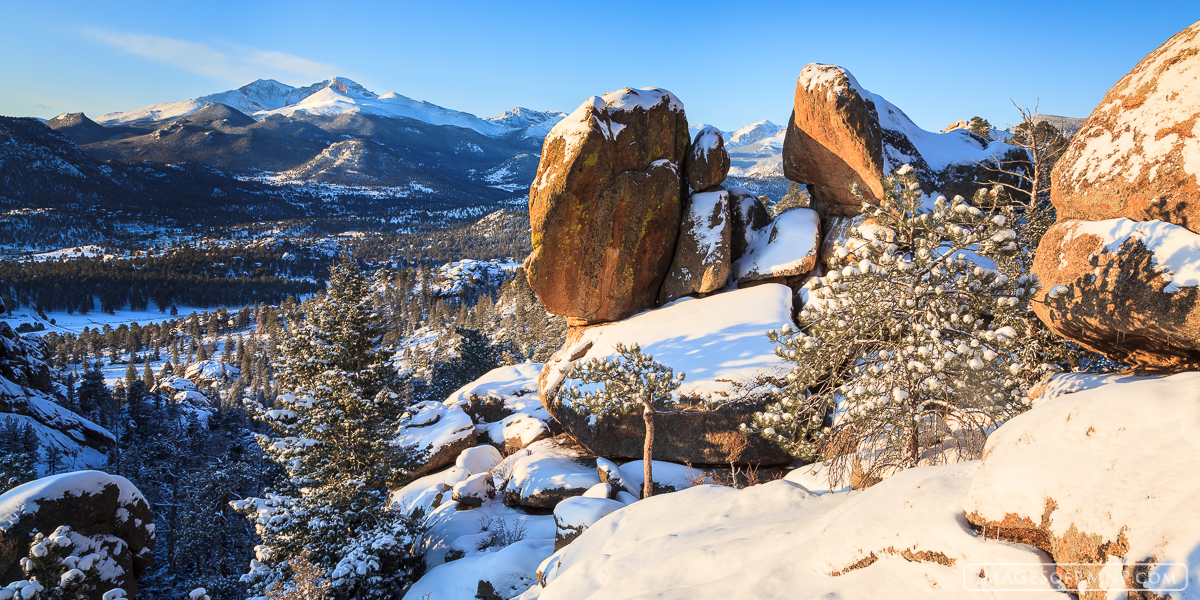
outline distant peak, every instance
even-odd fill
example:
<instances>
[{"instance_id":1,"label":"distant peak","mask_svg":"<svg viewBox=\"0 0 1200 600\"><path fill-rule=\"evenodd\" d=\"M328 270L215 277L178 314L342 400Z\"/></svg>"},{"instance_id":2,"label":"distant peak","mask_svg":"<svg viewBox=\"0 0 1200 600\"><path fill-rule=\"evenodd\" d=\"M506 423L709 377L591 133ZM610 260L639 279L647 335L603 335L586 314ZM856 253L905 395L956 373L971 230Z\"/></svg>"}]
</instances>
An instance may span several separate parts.
<instances>
[{"instance_id":1,"label":"distant peak","mask_svg":"<svg viewBox=\"0 0 1200 600\"><path fill-rule=\"evenodd\" d=\"M354 95L371 98L378 97L375 93L370 91L360 84L346 77L334 76L327 81L325 86L346 95Z\"/></svg>"}]
</instances>

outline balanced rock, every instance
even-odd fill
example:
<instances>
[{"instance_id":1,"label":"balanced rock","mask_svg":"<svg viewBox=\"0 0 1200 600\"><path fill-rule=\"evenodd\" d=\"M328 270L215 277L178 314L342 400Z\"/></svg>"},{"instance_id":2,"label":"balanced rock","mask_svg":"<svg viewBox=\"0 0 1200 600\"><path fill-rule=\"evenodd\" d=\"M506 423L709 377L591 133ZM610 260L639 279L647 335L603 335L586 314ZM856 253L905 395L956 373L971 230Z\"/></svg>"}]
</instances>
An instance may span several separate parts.
<instances>
[{"instance_id":1,"label":"balanced rock","mask_svg":"<svg viewBox=\"0 0 1200 600\"><path fill-rule=\"evenodd\" d=\"M555 126L546 137L537 173L529 191L532 251L524 264L530 285L548 311L567 317L572 325L614 321L653 307L671 264L681 218L684 182L683 170L690 138L683 104L667 90L627 88L589 99Z\"/></svg>"},{"instance_id":2,"label":"balanced rock","mask_svg":"<svg viewBox=\"0 0 1200 600\"><path fill-rule=\"evenodd\" d=\"M1200 101L1200 21L1183 30L1152 52L1110 89L1076 135L1054 169L1051 198L1060 219L1100 220L1123 217L1141 221L1162 220L1200 232Z\"/></svg>"},{"instance_id":3,"label":"balanced rock","mask_svg":"<svg viewBox=\"0 0 1200 600\"><path fill-rule=\"evenodd\" d=\"M1033 304L1036 313L1054 332L1123 363L1145 370L1174 370L1200 367L1200 235L1180 226L1160 221L1137 222L1125 218L1100 221L1061 220L1050 227L1041 240L1033 268L1044 286Z\"/></svg>"},{"instance_id":4,"label":"balanced rock","mask_svg":"<svg viewBox=\"0 0 1200 600\"><path fill-rule=\"evenodd\" d=\"M538 386L543 404L571 437L598 456L642 458L645 427L641 412L623 417L606 416L593 420L591 415L572 406L562 388L583 385L570 377L570 369L581 360L614 358L616 344L636 345L661 364L687 376L678 390L678 407L655 414L654 459L691 464L789 464L793 459L765 438L741 432L739 426L764 407L774 386L781 385L790 368L774 351L774 346L764 333L791 324L792 291L783 285L767 284L718 294L702 298L684 298L664 307L614 323L570 330L564 347L544 366Z\"/></svg>"},{"instance_id":5,"label":"balanced rock","mask_svg":"<svg viewBox=\"0 0 1200 600\"><path fill-rule=\"evenodd\" d=\"M788 179L812 185L814 198L823 214L852 215L860 211L861 202L850 193L850 185L856 184L867 199L882 198L881 176L884 169L882 134L873 98L848 71L838 66L813 63L805 66L798 77L792 115L788 125L783 152L784 173Z\"/></svg>"},{"instance_id":6,"label":"balanced rock","mask_svg":"<svg viewBox=\"0 0 1200 600\"><path fill-rule=\"evenodd\" d=\"M152 561L155 536L153 515L147 502L138 489L125 478L97 471L77 471L35 480L12 489L0 496L0 580L7 582L25 579L19 560L27 556L35 533L60 536L72 547L70 553L76 557L96 553L100 579L90 599L97 600L108 590L121 587L131 599L136 595L137 579Z\"/></svg>"},{"instance_id":7,"label":"balanced rock","mask_svg":"<svg viewBox=\"0 0 1200 600\"><path fill-rule=\"evenodd\" d=\"M729 171L731 163L729 154L725 147L723 135L717 128L709 126L701 129L696 135L691 145L686 166L686 174L690 189L694 192L712 191L724 181Z\"/></svg>"},{"instance_id":8,"label":"balanced rock","mask_svg":"<svg viewBox=\"0 0 1200 600\"><path fill-rule=\"evenodd\" d=\"M901 110L882 97L865 90L847 70L833 65L810 64L803 69L797 81L792 117L787 130L783 150L784 173L789 180L811 185L814 207L823 217L854 216L861 212L861 202L851 191L851 186L856 185L866 201L877 201L882 194L881 177L906 164L912 166L924 193L969 197L998 178L994 168L997 164L1029 159L1025 151L998 141L992 141L964 129L955 129L939 134L921 129ZM1004 183L1017 184L1016 180L1000 178Z\"/></svg>"},{"instance_id":9,"label":"balanced rock","mask_svg":"<svg viewBox=\"0 0 1200 600\"><path fill-rule=\"evenodd\" d=\"M685 211L671 268L659 294L659 303L663 304L687 295L712 292L725 286L730 274L731 260L730 243L731 237L729 195L724 189L691 194Z\"/></svg>"}]
</instances>

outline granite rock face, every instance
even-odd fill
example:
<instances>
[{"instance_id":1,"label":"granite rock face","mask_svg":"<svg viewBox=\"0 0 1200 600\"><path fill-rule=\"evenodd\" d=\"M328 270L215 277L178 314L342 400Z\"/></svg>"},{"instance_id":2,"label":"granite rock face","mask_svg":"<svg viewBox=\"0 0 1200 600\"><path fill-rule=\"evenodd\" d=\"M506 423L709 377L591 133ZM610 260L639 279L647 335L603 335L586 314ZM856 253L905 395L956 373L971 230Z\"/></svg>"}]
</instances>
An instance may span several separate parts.
<instances>
[{"instance_id":1,"label":"granite rock face","mask_svg":"<svg viewBox=\"0 0 1200 600\"><path fill-rule=\"evenodd\" d=\"M530 213L533 251L524 263L530 285L548 311L567 317L575 325L614 321L653 307L671 264L680 225L684 195L684 166L690 141L683 104L666 89L625 89L588 99L549 133L545 140L537 175L530 189Z\"/></svg>"}]
</instances>

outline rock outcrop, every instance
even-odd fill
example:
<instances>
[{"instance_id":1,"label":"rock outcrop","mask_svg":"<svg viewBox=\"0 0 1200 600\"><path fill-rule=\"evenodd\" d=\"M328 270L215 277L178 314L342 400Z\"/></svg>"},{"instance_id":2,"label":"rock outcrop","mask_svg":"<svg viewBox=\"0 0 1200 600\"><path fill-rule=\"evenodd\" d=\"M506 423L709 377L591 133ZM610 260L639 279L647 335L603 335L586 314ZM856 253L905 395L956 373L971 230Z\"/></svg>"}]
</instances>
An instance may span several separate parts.
<instances>
[{"instance_id":1,"label":"rock outcrop","mask_svg":"<svg viewBox=\"0 0 1200 600\"><path fill-rule=\"evenodd\" d=\"M625 89L587 100L551 130L544 143L538 173L530 189L530 212L533 251L524 263L531 286L548 311L565 316L575 325L614 321L653 307L671 264L680 225L684 187L684 164L690 139L683 104L666 89Z\"/></svg>"},{"instance_id":2,"label":"rock outcrop","mask_svg":"<svg viewBox=\"0 0 1200 600\"><path fill-rule=\"evenodd\" d=\"M696 134L689 151L686 166L686 174L691 192L713 191L724 181L729 171L731 162L729 154L725 147L723 135L717 128L709 126L702 129Z\"/></svg>"},{"instance_id":3,"label":"rock outcrop","mask_svg":"<svg viewBox=\"0 0 1200 600\"><path fill-rule=\"evenodd\" d=\"M1055 223L1042 238L1033 268L1044 286L1034 306L1036 314L1056 333L1102 353L1117 361L1144 370L1176 370L1200 368L1200 246L1200 235L1179 226L1159 221L1136 222L1124 218L1101 221L1066 220Z\"/></svg>"},{"instance_id":4,"label":"rock outcrop","mask_svg":"<svg viewBox=\"0 0 1200 600\"><path fill-rule=\"evenodd\" d=\"M96 564L101 581L90 599L99 600L103 593L114 588L122 588L130 598L136 597L137 577L151 564L155 538L153 515L147 502L134 485L124 478L97 471L77 471L36 480L17 487L0 496L0 580L7 582L24 579L19 560L27 555L35 532L49 535L65 525L69 530L62 533L69 538L75 555L97 554Z\"/></svg>"},{"instance_id":5,"label":"rock outcrop","mask_svg":"<svg viewBox=\"0 0 1200 600\"><path fill-rule=\"evenodd\" d=\"M394 443L401 447L410 447L421 453L420 467L414 471L414 475L423 475L454 462L461 452L476 445L477 440L474 421L458 406L448 406L442 402L426 401L411 405L399 422Z\"/></svg>"},{"instance_id":6,"label":"rock outcrop","mask_svg":"<svg viewBox=\"0 0 1200 600\"><path fill-rule=\"evenodd\" d=\"M882 133L873 97L862 88L850 73L841 67L813 63L804 67L797 81L792 114L785 139L783 158L785 176L791 180L811 185L814 198L825 215L851 215L859 213L861 202L850 193L850 185L857 185L867 199L879 199L882 195L880 177L884 169Z\"/></svg>"},{"instance_id":7,"label":"rock outcrop","mask_svg":"<svg viewBox=\"0 0 1200 600\"><path fill-rule=\"evenodd\" d=\"M1103 220L1123 217L1139 221L1162 220L1200 232L1200 91L1200 21L1175 35L1147 56L1109 90L1055 166L1051 198L1061 219Z\"/></svg>"},{"instance_id":8,"label":"rock outcrop","mask_svg":"<svg viewBox=\"0 0 1200 600\"><path fill-rule=\"evenodd\" d=\"M1200 26L1198 22L1170 39L1145 58L1110 90L1073 140L1054 170L1051 196L1059 218L1042 239L1033 269L1044 285L1033 306L1039 317L1055 332L1140 370L1176 370L1200 367L1200 273L1194 268L1200 257L1200 151Z\"/></svg>"},{"instance_id":9,"label":"rock outcrop","mask_svg":"<svg viewBox=\"0 0 1200 600\"><path fill-rule=\"evenodd\" d=\"M783 285L765 284L752 288L722 293L699 299L688 299L615 323L570 330L565 346L544 366L538 386L542 402L569 435L597 456L641 458L645 426L640 413L624 417L603 417L592 423L590 416L571 407L559 389L573 385L569 372L577 361L614 356L616 343L639 344L643 352L686 377L679 390L680 400L676 409L656 413L655 459L702 465L756 464L771 465L791 463L791 457L763 438L742 433L738 427L766 402L773 385L780 384L790 368L776 355L764 332L791 324L791 290Z\"/></svg>"},{"instance_id":10,"label":"rock outcrop","mask_svg":"<svg viewBox=\"0 0 1200 600\"><path fill-rule=\"evenodd\" d=\"M671 268L659 294L659 303L664 304L681 297L698 293L709 293L723 288L729 279L731 267L731 223L728 191L719 190L693 193L687 203Z\"/></svg>"},{"instance_id":11,"label":"rock outcrop","mask_svg":"<svg viewBox=\"0 0 1200 600\"><path fill-rule=\"evenodd\" d=\"M925 193L969 197L998 177L990 168L1000 162L1027 160L1026 152L1001 142L991 141L965 129L956 129L940 134L922 130L898 108L883 98L864 89L847 70L833 65L810 64L803 69L797 81L792 117L787 130L783 152L784 173L788 179L809 185L813 196L813 206L824 218L859 215L861 203L849 190L855 184L867 201L879 200L882 193L881 177L904 164L912 165Z\"/></svg>"},{"instance_id":12,"label":"rock outcrop","mask_svg":"<svg viewBox=\"0 0 1200 600\"><path fill-rule=\"evenodd\" d=\"M731 232L731 260L738 261L745 253L747 248L754 237L755 232L769 224L771 220L771 214L758 198L744 188L732 186L727 190L730 196Z\"/></svg>"}]
</instances>

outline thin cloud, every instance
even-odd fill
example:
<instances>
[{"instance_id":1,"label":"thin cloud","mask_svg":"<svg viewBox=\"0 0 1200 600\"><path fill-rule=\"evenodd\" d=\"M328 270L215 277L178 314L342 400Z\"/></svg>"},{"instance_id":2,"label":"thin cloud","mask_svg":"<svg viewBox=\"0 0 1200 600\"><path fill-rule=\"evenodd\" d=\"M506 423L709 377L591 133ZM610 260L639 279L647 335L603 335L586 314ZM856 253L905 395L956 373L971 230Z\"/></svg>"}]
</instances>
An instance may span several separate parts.
<instances>
[{"instance_id":1,"label":"thin cloud","mask_svg":"<svg viewBox=\"0 0 1200 600\"><path fill-rule=\"evenodd\" d=\"M90 28L82 31L86 36L129 53L167 64L178 69L236 83L242 83L264 77L283 77L294 75L314 78L325 77L338 71L335 66L280 52L250 48L229 44L223 49L202 43L147 34Z\"/></svg>"}]
</instances>

